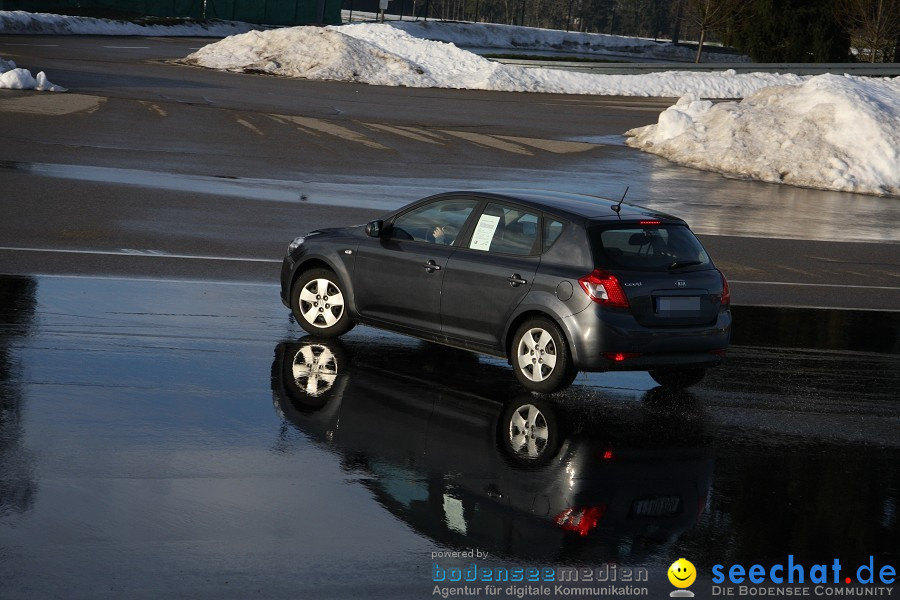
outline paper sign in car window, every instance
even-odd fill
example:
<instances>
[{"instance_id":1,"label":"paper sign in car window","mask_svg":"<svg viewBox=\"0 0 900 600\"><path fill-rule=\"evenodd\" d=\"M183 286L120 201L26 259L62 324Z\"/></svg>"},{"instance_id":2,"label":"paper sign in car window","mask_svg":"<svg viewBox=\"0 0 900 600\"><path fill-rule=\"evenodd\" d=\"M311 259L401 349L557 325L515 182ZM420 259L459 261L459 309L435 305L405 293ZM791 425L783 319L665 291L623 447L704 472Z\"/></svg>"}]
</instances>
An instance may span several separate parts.
<instances>
[{"instance_id":1,"label":"paper sign in car window","mask_svg":"<svg viewBox=\"0 0 900 600\"><path fill-rule=\"evenodd\" d=\"M480 217L472 237L469 248L486 251L490 249L491 242L498 226L500 220L500 216L494 216L483 214Z\"/></svg>"}]
</instances>

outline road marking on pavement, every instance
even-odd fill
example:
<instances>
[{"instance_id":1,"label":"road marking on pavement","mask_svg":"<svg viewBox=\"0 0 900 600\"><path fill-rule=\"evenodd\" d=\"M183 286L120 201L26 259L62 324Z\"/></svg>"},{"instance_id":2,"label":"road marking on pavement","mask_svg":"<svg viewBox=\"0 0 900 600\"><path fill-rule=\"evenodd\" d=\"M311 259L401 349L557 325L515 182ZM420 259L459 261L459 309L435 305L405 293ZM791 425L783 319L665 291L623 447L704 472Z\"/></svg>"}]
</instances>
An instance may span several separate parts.
<instances>
[{"instance_id":1,"label":"road marking on pavement","mask_svg":"<svg viewBox=\"0 0 900 600\"><path fill-rule=\"evenodd\" d=\"M476 145L521 155L530 156L534 156L534 153L522 146L505 141L489 135L472 132L457 131L449 130L441 130L442 133L464 139Z\"/></svg>"},{"instance_id":2,"label":"road marking on pavement","mask_svg":"<svg viewBox=\"0 0 900 600\"><path fill-rule=\"evenodd\" d=\"M363 126L376 130L394 134L415 141L422 142L434 145L443 145L440 141L432 136L427 136L415 131L410 131L409 128L404 128L385 125L383 124L362 122Z\"/></svg>"},{"instance_id":3,"label":"road marking on pavement","mask_svg":"<svg viewBox=\"0 0 900 600\"><path fill-rule=\"evenodd\" d=\"M388 150L389 148L373 140L362 134L347 128L325 120L312 118L288 115L270 115L275 118L286 120L304 129L337 137L353 142L362 144L370 148L380 150Z\"/></svg>"},{"instance_id":4,"label":"road marking on pavement","mask_svg":"<svg viewBox=\"0 0 900 600\"><path fill-rule=\"evenodd\" d=\"M168 115L167 111L158 105L154 103L146 101L139 101L139 103L158 115L162 117L167 117Z\"/></svg>"},{"instance_id":5,"label":"road marking on pavement","mask_svg":"<svg viewBox=\"0 0 900 600\"><path fill-rule=\"evenodd\" d=\"M237 123L255 133L260 136L266 136L261 130L251 123L245 120L240 117L235 117Z\"/></svg>"},{"instance_id":6,"label":"road marking on pavement","mask_svg":"<svg viewBox=\"0 0 900 600\"><path fill-rule=\"evenodd\" d=\"M445 142L445 138L433 132L427 130L421 127L407 126L398 126L395 128L406 131L430 138L443 144Z\"/></svg>"},{"instance_id":7,"label":"road marking on pavement","mask_svg":"<svg viewBox=\"0 0 900 600\"><path fill-rule=\"evenodd\" d=\"M591 143L554 140L498 135L497 138L533 147L537 149L557 154L566 154L586 152L599 146Z\"/></svg>"},{"instance_id":8,"label":"road marking on pavement","mask_svg":"<svg viewBox=\"0 0 900 600\"><path fill-rule=\"evenodd\" d=\"M14 113L48 115L56 116L67 115L82 112L92 113L97 111L107 99L96 96L80 94L66 93L68 94L34 95L0 99L0 111Z\"/></svg>"},{"instance_id":9,"label":"road marking on pavement","mask_svg":"<svg viewBox=\"0 0 900 600\"><path fill-rule=\"evenodd\" d=\"M42 248L0 247L1 251L32 252L90 255L111 256L146 257L155 258L178 259L213 261L245 262L281 264L282 260L245 257L231 257L177 254L170 254L162 251L152 250L125 249L108 251L97 250L60 249Z\"/></svg>"},{"instance_id":10,"label":"road marking on pavement","mask_svg":"<svg viewBox=\"0 0 900 600\"><path fill-rule=\"evenodd\" d=\"M3 46L9 46L32 47L59 47L59 44L46 44L24 43L4 43Z\"/></svg>"},{"instance_id":11,"label":"road marking on pavement","mask_svg":"<svg viewBox=\"0 0 900 600\"><path fill-rule=\"evenodd\" d=\"M209 285L222 285L245 286L278 288L281 284L269 282L237 281L197 279L189 278L182 279L135 276L111 275L69 274L38 274L38 277L51 279L83 279L127 281L162 283Z\"/></svg>"},{"instance_id":12,"label":"road marking on pavement","mask_svg":"<svg viewBox=\"0 0 900 600\"><path fill-rule=\"evenodd\" d=\"M147 46L103 46L104 48L109 49L148 49L151 47Z\"/></svg>"},{"instance_id":13,"label":"road marking on pavement","mask_svg":"<svg viewBox=\"0 0 900 600\"><path fill-rule=\"evenodd\" d=\"M747 284L770 285L795 286L812 287L843 288L864 289L900 291L900 287L886 286L846 285L848 284L826 284L808 283L786 282L758 281L734 280L729 280L729 284Z\"/></svg>"}]
</instances>

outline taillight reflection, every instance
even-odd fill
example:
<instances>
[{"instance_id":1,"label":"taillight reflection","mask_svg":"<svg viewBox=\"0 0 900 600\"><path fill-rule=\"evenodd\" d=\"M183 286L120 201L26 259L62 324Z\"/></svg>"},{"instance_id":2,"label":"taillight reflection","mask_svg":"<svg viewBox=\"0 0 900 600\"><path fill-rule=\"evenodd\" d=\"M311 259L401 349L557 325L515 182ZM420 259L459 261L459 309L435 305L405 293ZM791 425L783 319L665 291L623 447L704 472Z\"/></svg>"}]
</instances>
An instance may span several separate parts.
<instances>
[{"instance_id":1,"label":"taillight reflection","mask_svg":"<svg viewBox=\"0 0 900 600\"><path fill-rule=\"evenodd\" d=\"M608 352L600 353L605 359L616 362L621 362L625 361L629 359L640 357L642 354L638 353Z\"/></svg>"},{"instance_id":2,"label":"taillight reflection","mask_svg":"<svg viewBox=\"0 0 900 600\"><path fill-rule=\"evenodd\" d=\"M597 526L607 510L606 504L600 506L581 508L569 508L560 513L555 519L555 523L563 529L567 531L575 532L582 536L586 535Z\"/></svg>"}]
</instances>

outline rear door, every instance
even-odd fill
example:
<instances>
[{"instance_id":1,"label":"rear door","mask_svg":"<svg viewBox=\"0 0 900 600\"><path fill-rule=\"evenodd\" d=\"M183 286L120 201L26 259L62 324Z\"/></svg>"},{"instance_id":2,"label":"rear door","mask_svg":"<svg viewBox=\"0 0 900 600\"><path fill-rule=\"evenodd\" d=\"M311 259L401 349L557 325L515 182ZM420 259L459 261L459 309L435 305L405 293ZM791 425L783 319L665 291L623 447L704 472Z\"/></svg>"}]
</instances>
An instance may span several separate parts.
<instances>
[{"instance_id":1,"label":"rear door","mask_svg":"<svg viewBox=\"0 0 900 600\"><path fill-rule=\"evenodd\" d=\"M633 315L641 325L652 327L704 325L715 321L718 317L723 289L721 274L716 270L702 246L686 225L646 222L591 228L589 232L596 265L613 273L618 278L629 301Z\"/></svg>"},{"instance_id":2,"label":"rear door","mask_svg":"<svg viewBox=\"0 0 900 600\"><path fill-rule=\"evenodd\" d=\"M537 212L499 203L489 203L478 217L471 233L448 261L443 287L441 302L442 332L447 336L469 340L500 349L504 328L511 314L531 288L534 276L540 262L539 216Z\"/></svg>"}]
</instances>

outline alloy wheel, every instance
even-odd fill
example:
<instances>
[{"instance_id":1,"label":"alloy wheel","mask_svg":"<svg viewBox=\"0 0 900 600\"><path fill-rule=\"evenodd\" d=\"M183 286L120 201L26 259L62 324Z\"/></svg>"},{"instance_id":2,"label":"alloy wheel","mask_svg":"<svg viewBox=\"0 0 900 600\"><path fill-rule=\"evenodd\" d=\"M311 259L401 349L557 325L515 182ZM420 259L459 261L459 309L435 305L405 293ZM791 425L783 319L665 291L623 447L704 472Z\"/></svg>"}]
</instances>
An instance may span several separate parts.
<instances>
[{"instance_id":1,"label":"alloy wheel","mask_svg":"<svg viewBox=\"0 0 900 600\"><path fill-rule=\"evenodd\" d=\"M318 397L329 391L334 384L338 374L338 364L335 355L327 346L320 344L310 344L302 347L295 355L292 366L292 375L298 388L304 390L307 395L314 397Z\"/></svg>"},{"instance_id":2,"label":"alloy wheel","mask_svg":"<svg viewBox=\"0 0 900 600\"><path fill-rule=\"evenodd\" d=\"M538 407L532 404L525 404L515 409L510 418L509 427L509 446L514 454L523 458L532 459L538 459L547 447L550 435L550 427L545 417Z\"/></svg>"},{"instance_id":3,"label":"alloy wheel","mask_svg":"<svg viewBox=\"0 0 900 600\"><path fill-rule=\"evenodd\" d=\"M344 313L344 299L341 291L334 282L324 278L317 278L309 281L303 288L299 296L300 311L305 321L316 328L325 328L334 326Z\"/></svg>"},{"instance_id":4,"label":"alloy wheel","mask_svg":"<svg viewBox=\"0 0 900 600\"><path fill-rule=\"evenodd\" d=\"M522 337L518 345L517 356L519 368L525 377L531 381L540 382L548 378L553 372L556 366L558 352L555 341L549 332L541 328L530 328Z\"/></svg>"}]
</instances>

